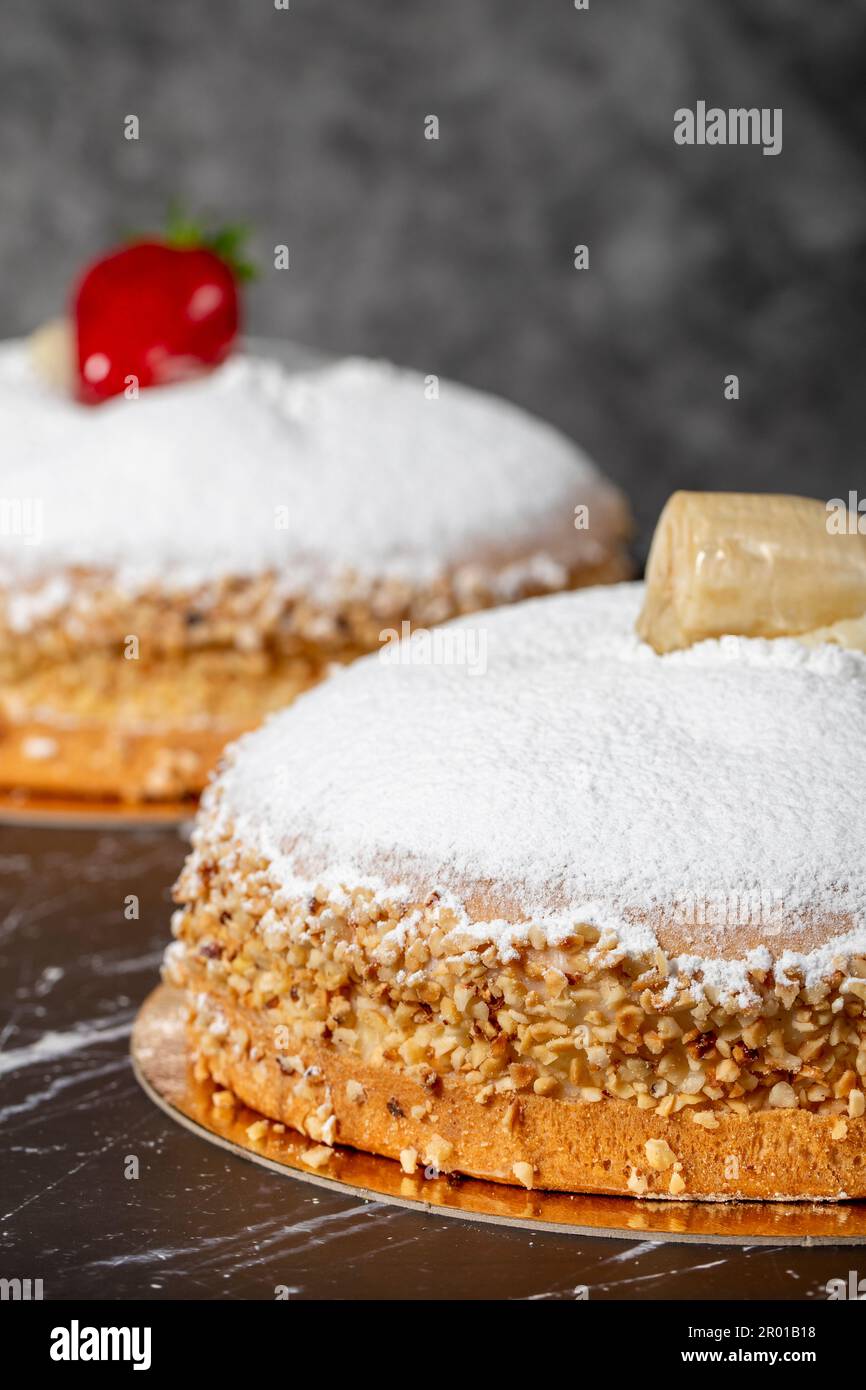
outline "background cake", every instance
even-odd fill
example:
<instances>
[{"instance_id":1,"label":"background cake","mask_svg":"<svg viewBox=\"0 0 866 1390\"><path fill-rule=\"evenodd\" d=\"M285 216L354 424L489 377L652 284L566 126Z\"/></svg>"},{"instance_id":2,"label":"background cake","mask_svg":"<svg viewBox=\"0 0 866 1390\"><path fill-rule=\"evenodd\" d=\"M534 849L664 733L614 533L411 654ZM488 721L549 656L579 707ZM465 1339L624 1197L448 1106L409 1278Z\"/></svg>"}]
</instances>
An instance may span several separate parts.
<instances>
[{"instance_id":1,"label":"background cake","mask_svg":"<svg viewBox=\"0 0 866 1390\"><path fill-rule=\"evenodd\" d=\"M224 743L323 677L329 669L377 646L384 630L434 623L489 604L624 576L628 515L622 498L571 441L513 406L454 384L375 362L355 359L293 375L274 361L239 355L192 381L85 405L42 379L23 343L0 348L0 411L5 423L1 475L5 520L0 546L0 786L129 798L181 796L199 790Z\"/></svg>"},{"instance_id":2,"label":"background cake","mask_svg":"<svg viewBox=\"0 0 866 1390\"><path fill-rule=\"evenodd\" d=\"M861 808L866 769L866 655L831 645L726 637L660 656L634 634L645 586L618 586L537 600L449 625L439 661L411 642L398 663L368 658L299 700L237 746L206 797L177 897L181 904L165 974L187 992L197 1064L248 1104L326 1144L340 1142L399 1158L408 1172L424 1166L532 1186L667 1197L837 1197L866 1195L864 1092L866 1069L866 831ZM472 630L484 633L485 670L460 661Z\"/></svg>"}]
</instances>

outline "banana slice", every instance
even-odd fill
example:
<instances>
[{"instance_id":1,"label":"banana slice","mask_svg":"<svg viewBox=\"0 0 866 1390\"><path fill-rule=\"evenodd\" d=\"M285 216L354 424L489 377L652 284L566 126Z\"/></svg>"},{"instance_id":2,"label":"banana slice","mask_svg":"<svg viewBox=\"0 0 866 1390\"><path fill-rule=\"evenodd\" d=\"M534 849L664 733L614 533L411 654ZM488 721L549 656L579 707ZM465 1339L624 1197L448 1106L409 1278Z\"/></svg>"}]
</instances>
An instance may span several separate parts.
<instances>
[{"instance_id":1,"label":"banana slice","mask_svg":"<svg viewBox=\"0 0 866 1390\"><path fill-rule=\"evenodd\" d=\"M864 625L852 622L866 616L866 536L855 531L831 535L825 503L796 496L677 492L669 499L659 519L649 555L645 604L637 624L638 635L661 654L726 634L768 638L810 634L810 639L860 647L864 637Z\"/></svg>"},{"instance_id":2,"label":"banana slice","mask_svg":"<svg viewBox=\"0 0 866 1390\"><path fill-rule=\"evenodd\" d=\"M859 618L844 620L830 626L814 630L807 633L796 635L798 641L811 646L826 644L837 645L850 650L866 652L866 615Z\"/></svg>"},{"instance_id":3,"label":"banana slice","mask_svg":"<svg viewBox=\"0 0 866 1390\"><path fill-rule=\"evenodd\" d=\"M29 339L30 354L36 370L47 384L66 393L72 392L75 376L75 344L72 324L66 319L57 319L48 322L33 333Z\"/></svg>"}]
</instances>

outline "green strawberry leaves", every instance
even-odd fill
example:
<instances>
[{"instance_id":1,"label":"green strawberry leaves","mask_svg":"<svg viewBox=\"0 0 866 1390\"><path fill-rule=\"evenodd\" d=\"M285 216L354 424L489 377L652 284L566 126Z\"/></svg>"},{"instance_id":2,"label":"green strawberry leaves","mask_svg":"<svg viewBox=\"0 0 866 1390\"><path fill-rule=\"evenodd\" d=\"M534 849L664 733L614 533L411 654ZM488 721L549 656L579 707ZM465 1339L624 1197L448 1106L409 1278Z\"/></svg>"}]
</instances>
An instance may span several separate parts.
<instances>
[{"instance_id":1,"label":"green strawberry leaves","mask_svg":"<svg viewBox=\"0 0 866 1390\"><path fill-rule=\"evenodd\" d=\"M167 245L179 249L205 248L227 263L238 281L245 282L254 279L258 274L258 267L246 255L245 244L250 234L249 226L241 223L229 224L208 232L203 222L187 214L180 204L174 203L169 207L166 225L165 241Z\"/></svg>"}]
</instances>

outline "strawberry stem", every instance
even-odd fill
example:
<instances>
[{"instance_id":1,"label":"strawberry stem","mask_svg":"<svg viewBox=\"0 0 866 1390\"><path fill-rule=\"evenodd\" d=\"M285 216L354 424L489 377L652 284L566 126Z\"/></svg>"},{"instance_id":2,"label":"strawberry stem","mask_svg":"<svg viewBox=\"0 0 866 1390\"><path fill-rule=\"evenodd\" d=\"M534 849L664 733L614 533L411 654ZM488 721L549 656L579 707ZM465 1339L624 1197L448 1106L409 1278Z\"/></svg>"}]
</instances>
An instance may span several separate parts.
<instances>
[{"instance_id":1,"label":"strawberry stem","mask_svg":"<svg viewBox=\"0 0 866 1390\"><path fill-rule=\"evenodd\" d=\"M245 255L244 244L250 234L250 228L244 224L228 224L211 232L207 231L203 223L188 215L178 203L172 203L168 209L165 240L168 245L180 249L206 248L228 264L238 281L247 281L256 277L258 270L255 264Z\"/></svg>"}]
</instances>

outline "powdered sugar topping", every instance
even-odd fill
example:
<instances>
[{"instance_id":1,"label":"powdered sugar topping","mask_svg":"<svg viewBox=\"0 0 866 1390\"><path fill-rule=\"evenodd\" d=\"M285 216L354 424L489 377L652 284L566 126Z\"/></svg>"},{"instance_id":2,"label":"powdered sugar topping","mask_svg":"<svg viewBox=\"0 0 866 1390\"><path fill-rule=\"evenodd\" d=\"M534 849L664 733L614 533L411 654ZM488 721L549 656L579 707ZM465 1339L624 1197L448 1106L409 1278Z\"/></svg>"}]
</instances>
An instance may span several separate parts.
<instances>
[{"instance_id":1,"label":"powdered sugar topping","mask_svg":"<svg viewBox=\"0 0 866 1390\"><path fill-rule=\"evenodd\" d=\"M827 973L846 941L866 946L866 823L861 806L866 777L866 656L832 647L726 638L660 658L633 632L643 586L620 585L544 599L462 620L442 631L485 634L486 665L450 660L385 664L375 655L349 668L241 741L211 800L243 840L269 857L282 883L359 884L387 894L399 885L436 887L464 908L481 891L490 921L476 929L503 940L525 919L544 926L552 941L581 919L614 934L624 950L646 951L661 920L677 920L685 960L700 961L715 988L744 988L749 966L773 957L782 971L807 958L807 972ZM731 951L745 917L760 924L747 952ZM452 645L451 654L481 649L466 642Z\"/></svg>"},{"instance_id":2,"label":"powdered sugar topping","mask_svg":"<svg viewBox=\"0 0 866 1390\"><path fill-rule=\"evenodd\" d=\"M293 375L274 361L240 356L202 379L87 408L61 396L39 380L21 344L0 348L0 497L37 500L41 512L38 544L13 535L0 540L0 562L7 579L38 578L71 566L106 567L121 587L193 587L219 577L277 571L300 589L337 572L425 582L504 539L536 564L545 564L544 535L554 524L570 530L570 554L596 563L613 513L619 521L619 498L581 451L560 433L510 404L443 380L435 390L420 374L357 358ZM574 532L573 509L581 501L596 509L589 532Z\"/></svg>"}]
</instances>

